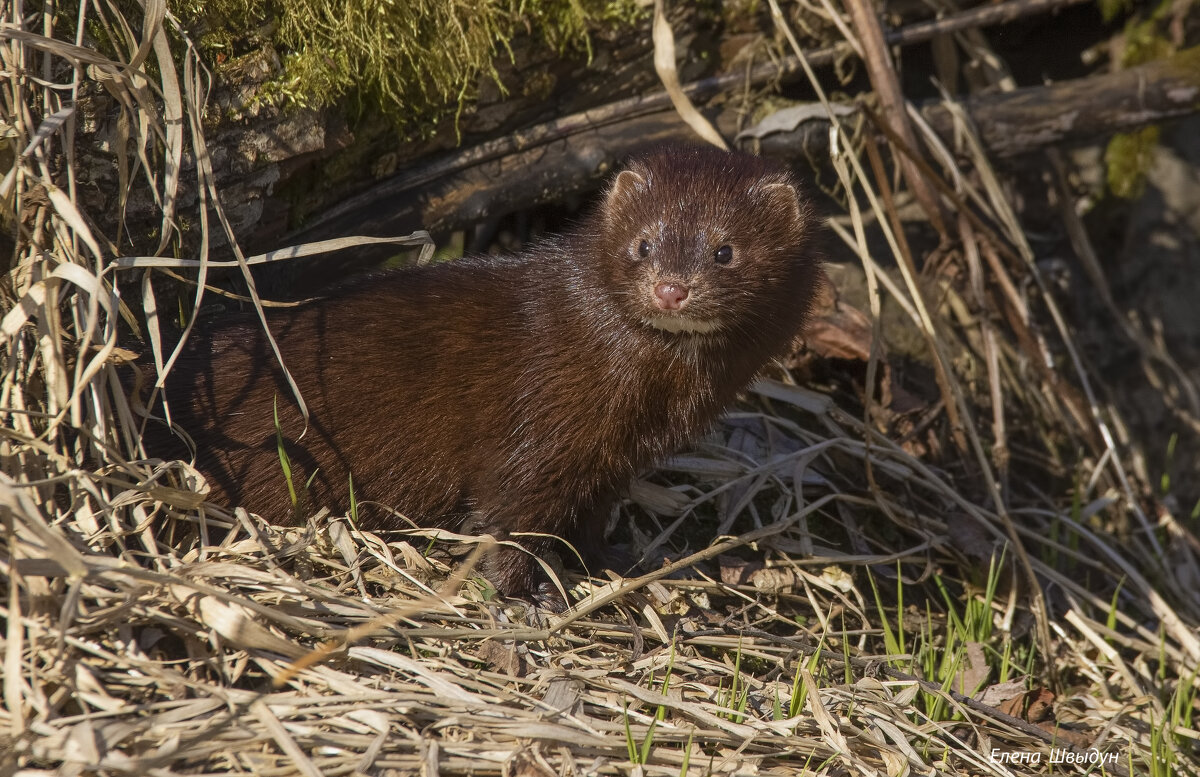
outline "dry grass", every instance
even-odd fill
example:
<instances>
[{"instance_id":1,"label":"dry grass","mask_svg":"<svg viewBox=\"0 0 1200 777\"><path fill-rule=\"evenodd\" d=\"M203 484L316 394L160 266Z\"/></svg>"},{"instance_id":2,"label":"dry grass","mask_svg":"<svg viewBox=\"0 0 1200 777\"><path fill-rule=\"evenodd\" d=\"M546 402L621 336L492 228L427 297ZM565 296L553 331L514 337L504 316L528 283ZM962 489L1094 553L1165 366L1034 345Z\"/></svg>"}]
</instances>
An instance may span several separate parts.
<instances>
[{"instance_id":1,"label":"dry grass","mask_svg":"<svg viewBox=\"0 0 1200 777\"><path fill-rule=\"evenodd\" d=\"M184 161L201 203L196 273L201 283L215 258L247 266L219 206L200 125L208 79L192 49L169 51L178 34L162 5L150 2L144 18L124 22L114 5L84 7L124 42L116 59L45 34L48 16L0 19L6 174L1 188L6 231L19 237L4 283L0 511L4 530L0 774L346 773L499 774L1009 774L1084 771L1083 767L1048 763L1052 745L1116 755L1098 774L1197 774L1200 558L1194 536L1147 493L1134 448L1113 443L1120 419L1100 403L1002 189L964 122L964 149L978 175L968 180L945 153L927 177L945 199L968 203L953 228L972 296L935 308L922 296L888 191L859 137L840 129L836 160L849 211L834 227L861 258L871 280L902 304L944 365L944 401L959 420L960 466L936 469L856 415L777 372L694 453L673 459L637 487L618 524L644 556L674 562L629 582L572 579L580 602L564 616L549 616L492 600L485 585L443 551L478 547L477 539L424 531L384 536L358 530L351 518L321 513L305 528L282 528L198 498L199 475L186 463L157 461L137 440L138 420L116 378L127 326L141 330L161 375L172 359L159 343L156 273L179 263L169 258ZM100 87L118 99L114 160L130 187L151 187L164 214L157 257L126 260L75 206L77 100ZM1010 475L1009 437L1014 426L1052 450L1086 450L1089 423L1100 431L1099 453L1073 458L1074 492L1045 495ZM905 273L901 287L878 269L865 249L863 223L871 217L883 227ZM993 401L988 423L961 377L965 352ZM1066 357L1062 376L1028 366L1030 341ZM992 749L1041 753L1037 766L997 762ZM220 228L233 247L210 261L208 230ZM1024 703L998 710L1005 682ZM1020 314L990 319L989 299ZM1034 725L1038 703L1052 712L1049 726ZM1009 293L1027 281L1041 291L1030 298ZM231 527L217 545L205 540L217 527Z\"/></svg>"}]
</instances>

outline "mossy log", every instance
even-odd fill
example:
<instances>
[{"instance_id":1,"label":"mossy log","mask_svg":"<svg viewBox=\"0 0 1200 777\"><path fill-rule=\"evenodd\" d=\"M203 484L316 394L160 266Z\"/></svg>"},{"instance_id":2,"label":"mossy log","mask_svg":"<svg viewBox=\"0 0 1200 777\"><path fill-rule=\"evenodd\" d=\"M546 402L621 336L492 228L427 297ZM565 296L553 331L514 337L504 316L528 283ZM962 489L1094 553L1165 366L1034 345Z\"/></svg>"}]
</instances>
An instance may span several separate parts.
<instances>
[{"instance_id":1,"label":"mossy log","mask_svg":"<svg viewBox=\"0 0 1200 777\"><path fill-rule=\"evenodd\" d=\"M571 116L521 134L539 137L539 142L527 144L518 139L508 145L514 150L492 156L468 148L446 159L409 170L339 204L292 237L297 240L323 239L353 231L368 234L398 234L421 228L444 230L459 228L504 211L510 211L561 198L595 185L614 163L637 149L670 140L697 142L695 136L671 110L590 126L585 115ZM1200 48L1192 48L1168 58L1124 71L964 100L964 108L989 150L999 155L1010 155L1097 136L1200 111ZM760 140L763 152L777 156L799 158L803 149L827 135L827 124L810 120L794 131L772 134ZM949 142L953 137L953 119L944 105L934 104L921 108L928 122ZM714 116L719 126L732 129L730 117Z\"/></svg>"},{"instance_id":2,"label":"mossy log","mask_svg":"<svg viewBox=\"0 0 1200 777\"><path fill-rule=\"evenodd\" d=\"M247 56L225 69L213 100L209 144L223 202L245 250L255 251L348 234L393 235L420 229L453 230L496 215L563 198L597 185L615 163L640 147L668 140L696 140L656 91L649 40L641 29L628 29L603 43L592 63L519 50L501 72L509 94L482 90L476 108L461 119L462 148L452 122L422 139L401 138L384 119L348 121L343 111L281 110L255 102L257 90L277 65L268 53ZM1192 112L1200 106L1200 53L1194 48L1169 58L1117 73L968 99L964 107L991 152L1005 155L1151 123ZM827 126L810 120L793 131L760 138L762 152L799 159L805 147L825 142ZM134 192L121 218L132 236L124 248L136 252L139 240L156 241L151 233L160 218L149 192ZM111 165L95 159L82 176L81 199L90 212L103 213L116 181ZM682 50L704 49L703 20L693 16L674 21ZM104 124L106 94L98 91L81 101L98 137L113 133ZM922 109L932 127L949 138L953 117L942 105ZM693 57L681 75L692 81L719 71L721 63ZM736 131L735 114L714 109L707 112L729 137ZM183 190L179 212L195 207L196 195ZM712 97L714 89L699 89L696 98ZM116 235L114 225L100 225L103 232ZM644 97L616 99L639 91ZM195 162L184 156L184 171ZM188 240L186 215L181 225Z\"/></svg>"}]
</instances>

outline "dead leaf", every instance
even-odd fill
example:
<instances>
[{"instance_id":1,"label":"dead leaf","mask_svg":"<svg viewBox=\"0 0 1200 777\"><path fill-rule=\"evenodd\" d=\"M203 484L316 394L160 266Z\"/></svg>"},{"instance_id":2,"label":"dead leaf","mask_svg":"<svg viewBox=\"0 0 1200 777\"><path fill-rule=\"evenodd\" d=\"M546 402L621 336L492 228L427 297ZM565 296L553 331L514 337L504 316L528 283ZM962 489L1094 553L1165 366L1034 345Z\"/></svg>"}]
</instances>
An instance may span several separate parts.
<instances>
[{"instance_id":1,"label":"dead leaf","mask_svg":"<svg viewBox=\"0 0 1200 777\"><path fill-rule=\"evenodd\" d=\"M999 709L1007 702L1014 698L1023 696L1025 692L1025 680L1014 680L1009 682L993 684L983 689L977 697L978 701L985 705Z\"/></svg>"},{"instance_id":2,"label":"dead leaf","mask_svg":"<svg viewBox=\"0 0 1200 777\"><path fill-rule=\"evenodd\" d=\"M872 338L872 326L869 318L860 311L844 302L837 300L829 311L819 311L810 322L805 331L805 338L809 348L821 357L865 361L869 360Z\"/></svg>"},{"instance_id":3,"label":"dead leaf","mask_svg":"<svg viewBox=\"0 0 1200 777\"><path fill-rule=\"evenodd\" d=\"M752 574L763 568L762 562L752 562L730 555L721 555L716 558L719 565L721 582L730 585L742 585L750 583Z\"/></svg>"},{"instance_id":4,"label":"dead leaf","mask_svg":"<svg viewBox=\"0 0 1200 777\"><path fill-rule=\"evenodd\" d=\"M528 662L518 649L516 643L511 642L503 643L496 641L488 641L483 643L475 653L476 657L482 660L490 668L513 677L524 677L528 671Z\"/></svg>"},{"instance_id":5,"label":"dead leaf","mask_svg":"<svg viewBox=\"0 0 1200 777\"><path fill-rule=\"evenodd\" d=\"M972 695L985 683L990 671L983 645L977 642L966 642L964 659L961 666L955 677L952 686L954 690L965 695Z\"/></svg>"},{"instance_id":6,"label":"dead leaf","mask_svg":"<svg viewBox=\"0 0 1200 777\"><path fill-rule=\"evenodd\" d=\"M1051 691L1043 687L1029 690L1022 696L1011 700L1000 709L1006 713L1034 724L1047 719L1053 714L1053 704L1055 697Z\"/></svg>"},{"instance_id":7,"label":"dead leaf","mask_svg":"<svg viewBox=\"0 0 1200 777\"><path fill-rule=\"evenodd\" d=\"M796 574L790 569L778 567L760 569L751 575L751 583L757 590L772 594L789 593L795 590L798 583Z\"/></svg>"}]
</instances>

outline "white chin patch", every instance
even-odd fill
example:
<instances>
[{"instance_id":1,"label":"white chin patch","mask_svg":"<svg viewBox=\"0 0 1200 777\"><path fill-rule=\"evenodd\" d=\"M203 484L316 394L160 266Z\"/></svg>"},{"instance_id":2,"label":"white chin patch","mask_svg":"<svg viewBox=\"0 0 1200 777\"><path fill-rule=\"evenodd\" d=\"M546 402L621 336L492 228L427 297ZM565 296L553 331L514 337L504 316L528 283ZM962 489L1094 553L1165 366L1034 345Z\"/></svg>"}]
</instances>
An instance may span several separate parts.
<instances>
[{"instance_id":1,"label":"white chin patch","mask_svg":"<svg viewBox=\"0 0 1200 777\"><path fill-rule=\"evenodd\" d=\"M720 329L720 322L701 320L684 316L652 316L643 320L649 326L662 330L674 333L699 334L710 334Z\"/></svg>"}]
</instances>

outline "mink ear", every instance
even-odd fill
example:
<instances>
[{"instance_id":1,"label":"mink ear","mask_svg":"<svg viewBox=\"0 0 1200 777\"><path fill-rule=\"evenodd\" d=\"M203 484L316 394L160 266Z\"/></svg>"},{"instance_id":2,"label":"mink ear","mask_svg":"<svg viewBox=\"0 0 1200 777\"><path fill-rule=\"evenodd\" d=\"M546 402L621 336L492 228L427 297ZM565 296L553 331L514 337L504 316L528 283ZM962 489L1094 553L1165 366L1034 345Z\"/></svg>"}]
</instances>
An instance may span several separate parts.
<instances>
[{"instance_id":1,"label":"mink ear","mask_svg":"<svg viewBox=\"0 0 1200 777\"><path fill-rule=\"evenodd\" d=\"M606 209L611 211L612 207L622 200L633 197L637 194L645 191L647 184L646 178L641 174L633 169L627 169L620 172L613 181L606 198Z\"/></svg>"},{"instance_id":2,"label":"mink ear","mask_svg":"<svg viewBox=\"0 0 1200 777\"><path fill-rule=\"evenodd\" d=\"M776 182L764 185L762 191L770 202L777 203L781 207L787 207L792 209L794 218L798 221L804 221L804 207L801 202L799 193L791 183Z\"/></svg>"}]
</instances>

